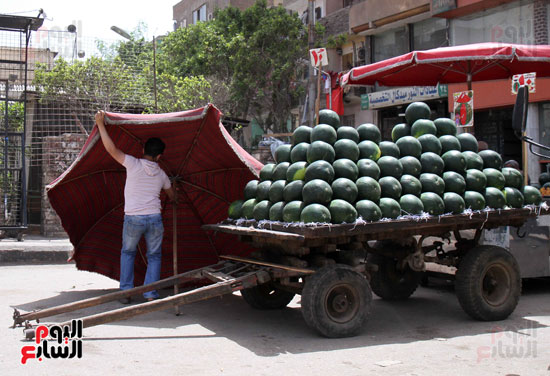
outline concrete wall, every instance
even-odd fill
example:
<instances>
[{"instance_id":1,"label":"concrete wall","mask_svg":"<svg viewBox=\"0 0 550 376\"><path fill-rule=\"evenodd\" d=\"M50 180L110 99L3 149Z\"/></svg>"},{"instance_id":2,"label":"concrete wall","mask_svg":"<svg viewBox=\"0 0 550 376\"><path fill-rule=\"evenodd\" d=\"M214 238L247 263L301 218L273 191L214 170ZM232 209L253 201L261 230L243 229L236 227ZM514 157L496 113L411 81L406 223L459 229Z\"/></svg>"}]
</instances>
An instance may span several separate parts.
<instances>
[{"instance_id":1,"label":"concrete wall","mask_svg":"<svg viewBox=\"0 0 550 376\"><path fill-rule=\"evenodd\" d=\"M354 28L369 24L369 23L406 12L416 8L427 6L431 4L430 0L411 0L391 1L369 0L364 1L353 5L350 10L349 24L350 28Z\"/></svg>"},{"instance_id":2,"label":"concrete wall","mask_svg":"<svg viewBox=\"0 0 550 376\"><path fill-rule=\"evenodd\" d=\"M43 149L44 156L43 171L43 183L48 184L54 180L64 172L72 163L76 158L85 143L87 136L82 134L64 134L60 136L53 136L45 137ZM60 219L51 206L47 197L45 188L42 195L42 210L41 231L42 235L50 237L67 236L62 227Z\"/></svg>"}]
</instances>

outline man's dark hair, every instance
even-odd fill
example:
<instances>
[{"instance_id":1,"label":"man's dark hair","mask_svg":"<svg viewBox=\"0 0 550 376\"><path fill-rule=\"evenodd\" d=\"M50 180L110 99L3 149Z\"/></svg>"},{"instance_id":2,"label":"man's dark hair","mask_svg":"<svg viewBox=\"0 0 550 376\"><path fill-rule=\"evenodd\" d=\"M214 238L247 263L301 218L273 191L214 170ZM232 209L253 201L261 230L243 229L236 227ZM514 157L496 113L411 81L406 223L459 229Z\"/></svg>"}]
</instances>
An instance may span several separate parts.
<instances>
[{"instance_id":1,"label":"man's dark hair","mask_svg":"<svg viewBox=\"0 0 550 376\"><path fill-rule=\"evenodd\" d=\"M152 137L154 138L149 138L146 142L144 148L144 154L154 158L163 153L165 149L165 144L160 138Z\"/></svg>"}]
</instances>

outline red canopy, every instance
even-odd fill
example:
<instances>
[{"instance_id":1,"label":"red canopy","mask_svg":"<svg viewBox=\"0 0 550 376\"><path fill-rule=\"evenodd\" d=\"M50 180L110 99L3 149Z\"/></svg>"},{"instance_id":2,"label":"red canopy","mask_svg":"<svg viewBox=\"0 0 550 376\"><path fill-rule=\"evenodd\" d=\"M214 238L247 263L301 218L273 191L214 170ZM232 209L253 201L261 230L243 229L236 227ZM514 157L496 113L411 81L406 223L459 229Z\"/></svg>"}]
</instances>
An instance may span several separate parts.
<instances>
[{"instance_id":1,"label":"red canopy","mask_svg":"<svg viewBox=\"0 0 550 376\"><path fill-rule=\"evenodd\" d=\"M166 144L166 150L159 164L173 181L178 191L177 228L178 273L217 262L217 256L222 253L245 255L252 251L249 247L237 241L236 237L219 234L215 236L202 230L200 225L217 223L227 217L227 209L231 202L242 197L244 187L247 182L258 177L262 165L235 142L220 122L221 113L213 105L184 112L153 115L143 115L106 113L107 130L117 146L124 152L135 157L142 157L144 142L151 137L160 137ZM96 272L118 280L122 232L124 201L125 168L116 162L106 151L95 127L74 163L58 178L46 187L50 203L61 219L62 224L75 248L74 258L78 269ZM173 275L172 257L173 207L163 192L161 197L164 228L163 252L161 278ZM135 265L135 284L142 284L146 268L145 242L139 244Z\"/></svg>"},{"instance_id":2,"label":"red canopy","mask_svg":"<svg viewBox=\"0 0 550 376\"><path fill-rule=\"evenodd\" d=\"M480 43L474 44L439 48L423 51L416 51L371 64L354 68L344 75L342 79L342 85L373 85L377 83L382 86L422 86L435 85L439 83L456 83L510 78L513 74L536 72L538 76L550 76L550 45L525 45L494 43Z\"/></svg>"}]
</instances>

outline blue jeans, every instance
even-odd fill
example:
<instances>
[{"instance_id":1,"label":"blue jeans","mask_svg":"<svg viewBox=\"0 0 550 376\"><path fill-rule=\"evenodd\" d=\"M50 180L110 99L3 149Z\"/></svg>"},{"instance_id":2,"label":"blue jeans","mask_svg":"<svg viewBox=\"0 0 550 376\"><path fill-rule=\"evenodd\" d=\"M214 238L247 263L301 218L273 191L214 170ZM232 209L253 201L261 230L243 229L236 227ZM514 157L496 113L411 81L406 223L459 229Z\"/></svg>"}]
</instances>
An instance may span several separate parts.
<instances>
[{"instance_id":1,"label":"blue jeans","mask_svg":"<svg viewBox=\"0 0 550 376\"><path fill-rule=\"evenodd\" d=\"M120 265L120 290L127 290L134 287L134 263L137 246L142 236L144 236L146 241L147 251L146 255L148 263L144 283L146 285L158 281L160 277L161 261L161 249L164 229L161 214L154 214L150 215L124 215L123 236ZM146 298L159 298L158 291L154 290L142 294Z\"/></svg>"}]
</instances>

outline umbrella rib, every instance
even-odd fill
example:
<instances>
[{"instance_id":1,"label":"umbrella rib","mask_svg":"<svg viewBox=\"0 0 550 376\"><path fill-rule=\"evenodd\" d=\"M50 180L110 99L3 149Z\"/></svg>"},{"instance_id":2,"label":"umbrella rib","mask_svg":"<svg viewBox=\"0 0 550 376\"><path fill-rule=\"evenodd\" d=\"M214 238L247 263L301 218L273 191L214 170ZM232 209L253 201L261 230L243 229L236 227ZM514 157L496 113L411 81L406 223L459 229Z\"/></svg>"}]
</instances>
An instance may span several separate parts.
<instances>
[{"instance_id":1,"label":"umbrella rib","mask_svg":"<svg viewBox=\"0 0 550 376\"><path fill-rule=\"evenodd\" d=\"M207 116L204 116L198 130L197 130L190 148L189 149L186 156L176 171L176 175L179 175L187 163L190 157L192 152L198 141L198 137L199 137L204 126L206 122Z\"/></svg>"},{"instance_id":2,"label":"umbrella rib","mask_svg":"<svg viewBox=\"0 0 550 376\"><path fill-rule=\"evenodd\" d=\"M198 189L211 195L215 197L224 202L228 203L230 202L219 195L209 190L194 184L183 180L180 180L180 183L189 185L190 186L194 188Z\"/></svg>"},{"instance_id":3,"label":"umbrella rib","mask_svg":"<svg viewBox=\"0 0 550 376\"><path fill-rule=\"evenodd\" d=\"M64 180L58 183L58 186L60 186L77 180L91 176L107 172L125 172L125 169L109 169L105 170L101 170L86 174L75 177L68 180Z\"/></svg>"},{"instance_id":4,"label":"umbrella rib","mask_svg":"<svg viewBox=\"0 0 550 376\"><path fill-rule=\"evenodd\" d=\"M75 249L78 248L91 231L106 217L119 208L125 203L123 202L114 207L106 213L94 223L82 237L80 241L76 247L75 248Z\"/></svg>"}]
</instances>

